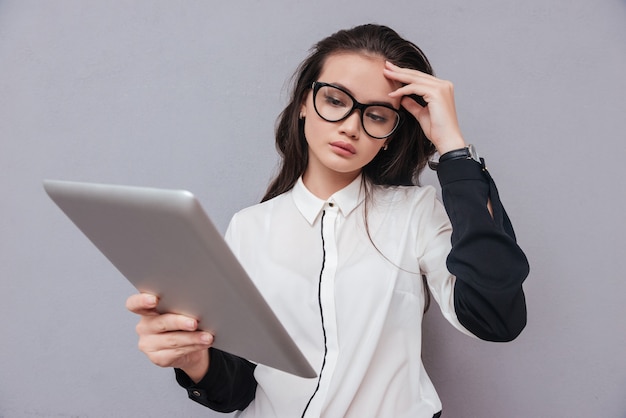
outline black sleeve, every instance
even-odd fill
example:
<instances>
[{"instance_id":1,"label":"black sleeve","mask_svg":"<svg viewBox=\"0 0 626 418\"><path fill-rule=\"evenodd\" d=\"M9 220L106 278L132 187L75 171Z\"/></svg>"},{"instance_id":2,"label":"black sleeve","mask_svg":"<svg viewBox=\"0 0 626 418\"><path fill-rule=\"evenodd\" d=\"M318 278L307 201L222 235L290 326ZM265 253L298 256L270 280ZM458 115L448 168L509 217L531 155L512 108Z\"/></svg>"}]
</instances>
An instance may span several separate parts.
<instances>
[{"instance_id":1,"label":"black sleeve","mask_svg":"<svg viewBox=\"0 0 626 418\"><path fill-rule=\"evenodd\" d=\"M473 160L446 160L438 166L438 175L442 188L443 201L452 225L452 249L447 259L448 270L456 277L454 296L455 311L459 322L476 336L485 340L502 342L514 340L526 325L526 307L522 284L530 271L526 256L517 244L513 228L499 197L494 181L484 166ZM493 209L493 218L486 207L489 199Z\"/></svg>"},{"instance_id":2,"label":"black sleeve","mask_svg":"<svg viewBox=\"0 0 626 418\"><path fill-rule=\"evenodd\" d=\"M175 369L176 379L179 384L188 391L189 398L213 410L220 412L231 412L245 409L255 397L257 383L253 375L256 365L242 358L210 347L210 367L204 378L196 384L181 369Z\"/></svg>"}]
</instances>

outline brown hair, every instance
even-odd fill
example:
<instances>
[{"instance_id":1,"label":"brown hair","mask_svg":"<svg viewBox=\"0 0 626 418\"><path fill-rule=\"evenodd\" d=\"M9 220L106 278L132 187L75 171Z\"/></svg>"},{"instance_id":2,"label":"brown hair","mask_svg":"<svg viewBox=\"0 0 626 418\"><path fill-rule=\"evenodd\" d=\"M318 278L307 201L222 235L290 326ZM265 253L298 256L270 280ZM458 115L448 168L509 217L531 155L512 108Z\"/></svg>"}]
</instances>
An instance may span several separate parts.
<instances>
[{"instance_id":1,"label":"brown hair","mask_svg":"<svg viewBox=\"0 0 626 418\"><path fill-rule=\"evenodd\" d=\"M313 82L317 80L327 57L337 52L355 52L380 56L394 64L401 67L414 69L433 75L433 70L424 54L415 44L402 38L393 30L388 27L374 24L366 24L346 30L341 30L322 40L313 47L308 57L301 63L293 77L293 85L289 103L278 118L275 135L277 150L281 157L281 162L278 175L271 182L262 201L266 201L291 189L297 180L305 171L308 161L308 148L304 133L304 123L299 117L300 107ZM419 174L426 165L428 160L435 152L435 147L427 138L416 119L402 108L401 111L402 123L389 142L387 151L378 153L374 159L362 169L364 181L374 184L387 185L408 185L417 184Z\"/></svg>"}]
</instances>

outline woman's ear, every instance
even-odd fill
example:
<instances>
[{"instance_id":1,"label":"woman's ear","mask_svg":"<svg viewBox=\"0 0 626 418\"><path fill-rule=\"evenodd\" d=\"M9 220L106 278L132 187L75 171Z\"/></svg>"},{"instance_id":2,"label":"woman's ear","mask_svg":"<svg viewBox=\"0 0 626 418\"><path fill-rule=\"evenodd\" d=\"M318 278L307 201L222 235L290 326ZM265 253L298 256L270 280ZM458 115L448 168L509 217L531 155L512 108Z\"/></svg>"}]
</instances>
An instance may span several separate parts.
<instances>
[{"instance_id":1,"label":"woman's ear","mask_svg":"<svg viewBox=\"0 0 626 418\"><path fill-rule=\"evenodd\" d=\"M299 116L300 117L298 118L302 120L306 118L306 104L304 103L303 102L300 108Z\"/></svg>"},{"instance_id":2,"label":"woman's ear","mask_svg":"<svg viewBox=\"0 0 626 418\"><path fill-rule=\"evenodd\" d=\"M303 120L304 119L306 118L307 110L307 102L311 94L310 90L308 93L304 95L303 100L302 98L299 114L299 119Z\"/></svg>"}]
</instances>

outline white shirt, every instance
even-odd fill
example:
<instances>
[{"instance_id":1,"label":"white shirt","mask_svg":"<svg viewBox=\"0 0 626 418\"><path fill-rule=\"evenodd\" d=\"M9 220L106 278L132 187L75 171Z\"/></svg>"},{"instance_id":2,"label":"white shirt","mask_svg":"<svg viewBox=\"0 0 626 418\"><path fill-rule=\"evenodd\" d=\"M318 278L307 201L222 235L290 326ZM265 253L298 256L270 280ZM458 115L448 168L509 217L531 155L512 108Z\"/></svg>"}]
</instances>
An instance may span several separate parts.
<instances>
[{"instance_id":1,"label":"white shirt","mask_svg":"<svg viewBox=\"0 0 626 418\"><path fill-rule=\"evenodd\" d=\"M325 201L321 200L308 191L300 179L292 190L266 202L242 210L233 217L225 236L238 258L285 327L319 375L319 380L301 378L261 365L256 366L255 377L258 383L255 399L238 417L395 417L430 418L441 409L441 403L421 361L422 331L421 327L425 301L422 274L427 277L428 285L445 318L462 332L471 335L458 321L454 309L453 295L455 278L446 269L446 258L451 249L449 220L432 187L372 187L372 198L365 201L360 177ZM366 205L370 240L363 220Z\"/></svg>"}]
</instances>

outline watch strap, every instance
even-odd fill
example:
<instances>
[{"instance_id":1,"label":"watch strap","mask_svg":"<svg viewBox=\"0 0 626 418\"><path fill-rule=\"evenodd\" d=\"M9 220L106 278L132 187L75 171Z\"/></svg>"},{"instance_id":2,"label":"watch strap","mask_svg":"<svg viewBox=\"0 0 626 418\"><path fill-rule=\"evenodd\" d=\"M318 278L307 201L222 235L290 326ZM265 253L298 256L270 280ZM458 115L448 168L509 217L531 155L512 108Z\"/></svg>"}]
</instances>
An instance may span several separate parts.
<instances>
[{"instance_id":1,"label":"watch strap","mask_svg":"<svg viewBox=\"0 0 626 418\"><path fill-rule=\"evenodd\" d=\"M484 167L484 160L478 156L478 154L474 146L470 144L466 147L454 150L449 151L440 156L439 161L429 161L428 164L431 169L436 170L440 164L446 161L456 160L461 159L473 159Z\"/></svg>"}]
</instances>

